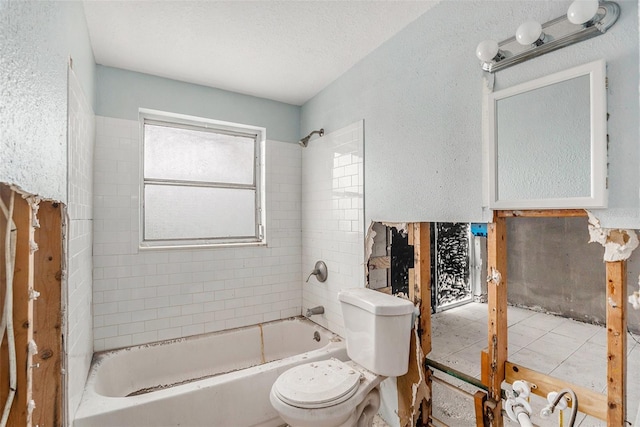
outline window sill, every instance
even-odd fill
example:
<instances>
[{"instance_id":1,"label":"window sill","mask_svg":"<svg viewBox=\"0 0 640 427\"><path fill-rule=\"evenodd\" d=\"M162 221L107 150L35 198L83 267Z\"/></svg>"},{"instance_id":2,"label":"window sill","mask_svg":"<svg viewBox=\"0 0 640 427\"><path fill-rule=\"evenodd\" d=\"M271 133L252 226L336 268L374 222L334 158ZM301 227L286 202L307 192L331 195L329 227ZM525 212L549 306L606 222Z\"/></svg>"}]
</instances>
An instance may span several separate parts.
<instances>
[{"instance_id":1,"label":"window sill","mask_svg":"<svg viewBox=\"0 0 640 427\"><path fill-rule=\"evenodd\" d=\"M161 245L163 244L155 245L150 245L140 244L138 247L140 251L153 251L157 250L161 251L172 250L193 250L234 248L251 247L267 247L268 245L266 241L262 241L260 242L249 242L227 243L217 243L195 244L189 244Z\"/></svg>"}]
</instances>

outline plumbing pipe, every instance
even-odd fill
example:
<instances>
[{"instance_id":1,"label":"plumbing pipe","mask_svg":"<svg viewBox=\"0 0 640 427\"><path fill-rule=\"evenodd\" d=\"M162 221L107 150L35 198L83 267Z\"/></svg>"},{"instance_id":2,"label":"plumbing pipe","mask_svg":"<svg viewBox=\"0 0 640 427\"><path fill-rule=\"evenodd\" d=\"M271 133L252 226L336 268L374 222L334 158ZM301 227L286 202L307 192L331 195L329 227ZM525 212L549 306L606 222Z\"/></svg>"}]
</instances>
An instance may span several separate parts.
<instances>
[{"instance_id":1,"label":"plumbing pipe","mask_svg":"<svg viewBox=\"0 0 640 427\"><path fill-rule=\"evenodd\" d=\"M1 328L0 343L1 343L6 328L7 335L9 358L9 391L0 423L0 427L5 427L7 422L16 391L17 376L15 340L13 325L13 281L16 253L17 230L13 218L13 214L15 202L15 192L12 191L8 210L0 197L0 204L7 221L5 239L5 259L6 283L5 300L0 328Z\"/></svg>"},{"instance_id":2,"label":"plumbing pipe","mask_svg":"<svg viewBox=\"0 0 640 427\"><path fill-rule=\"evenodd\" d=\"M462 389L434 375L431 378L432 382L436 382L466 397L474 399L474 394L469 393Z\"/></svg>"},{"instance_id":3,"label":"plumbing pipe","mask_svg":"<svg viewBox=\"0 0 640 427\"><path fill-rule=\"evenodd\" d=\"M426 357L424 364L426 368L430 367L438 370L453 377L472 385L477 388L488 392L488 387L481 382L477 379L443 364L440 363Z\"/></svg>"},{"instance_id":4,"label":"plumbing pipe","mask_svg":"<svg viewBox=\"0 0 640 427\"><path fill-rule=\"evenodd\" d=\"M515 397L511 396L506 400L504 404L504 408L507 414L510 419L517 422L522 426L529 427L533 427L533 426L530 420L529 415L532 411L530 404L524 398L520 397Z\"/></svg>"},{"instance_id":5,"label":"plumbing pipe","mask_svg":"<svg viewBox=\"0 0 640 427\"><path fill-rule=\"evenodd\" d=\"M517 397L521 397L526 399L526 398L530 396L532 387L531 384L526 381L520 380L516 380L512 385L512 389L516 394Z\"/></svg>"},{"instance_id":6,"label":"plumbing pipe","mask_svg":"<svg viewBox=\"0 0 640 427\"><path fill-rule=\"evenodd\" d=\"M569 422L568 427L573 427L577 416L578 408L578 401L577 397L575 393L572 389L567 388L561 390L554 396L555 391L548 394L547 399L550 404L543 408L540 414L542 418L548 418L553 412L556 407L560 408L560 400L565 396L563 395L569 394L572 400L571 411L571 417Z\"/></svg>"},{"instance_id":7,"label":"plumbing pipe","mask_svg":"<svg viewBox=\"0 0 640 427\"><path fill-rule=\"evenodd\" d=\"M534 427L533 423L531 421L528 413L523 409L519 407L515 409L515 413L517 414L517 420L522 427Z\"/></svg>"}]
</instances>

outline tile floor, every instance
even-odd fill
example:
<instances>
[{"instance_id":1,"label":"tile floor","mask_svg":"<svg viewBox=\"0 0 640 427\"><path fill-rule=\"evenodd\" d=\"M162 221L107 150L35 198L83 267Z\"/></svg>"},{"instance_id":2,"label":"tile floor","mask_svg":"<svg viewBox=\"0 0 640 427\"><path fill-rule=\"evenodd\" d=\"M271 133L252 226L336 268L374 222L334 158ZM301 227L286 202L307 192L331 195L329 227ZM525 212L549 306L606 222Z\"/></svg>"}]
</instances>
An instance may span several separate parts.
<instances>
[{"instance_id":1,"label":"tile floor","mask_svg":"<svg viewBox=\"0 0 640 427\"><path fill-rule=\"evenodd\" d=\"M599 392L606 392L606 328L519 308L509 307L508 314L509 336L509 360L527 367ZM432 351L428 357L475 377L480 378L480 351L487 347L487 304L472 303L433 315L432 324ZM472 400L438 383L434 383L434 416L452 427L475 426L475 418ZM627 418L630 423L634 423L640 398L640 345L628 334L628 351ZM558 426L558 415L554 414L550 419L541 419L538 414L547 401L535 396L531 401L534 412L533 423L541 427ZM579 413L575 426L586 427L606 426L606 422ZM437 371L435 375L455 384L470 392L478 390ZM569 409L564 414L565 426L569 419ZM506 417L505 425L511 425Z\"/></svg>"}]
</instances>

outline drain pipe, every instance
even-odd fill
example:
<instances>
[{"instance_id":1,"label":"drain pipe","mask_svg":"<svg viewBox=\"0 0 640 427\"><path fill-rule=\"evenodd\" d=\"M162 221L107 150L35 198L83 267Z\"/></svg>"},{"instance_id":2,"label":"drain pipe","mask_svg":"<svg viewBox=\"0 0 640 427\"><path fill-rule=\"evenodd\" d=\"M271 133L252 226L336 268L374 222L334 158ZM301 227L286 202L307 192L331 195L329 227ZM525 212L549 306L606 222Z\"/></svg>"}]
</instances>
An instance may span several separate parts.
<instances>
[{"instance_id":1,"label":"drain pipe","mask_svg":"<svg viewBox=\"0 0 640 427\"><path fill-rule=\"evenodd\" d=\"M534 427L530 419L530 414L532 413L532 409L529 403L526 399L530 394L532 385L526 381L518 380L513 383L512 388L513 392L506 391L508 398L505 402L505 409L510 419L517 422L520 426L527 427Z\"/></svg>"},{"instance_id":2,"label":"drain pipe","mask_svg":"<svg viewBox=\"0 0 640 427\"><path fill-rule=\"evenodd\" d=\"M505 402L505 410L507 414L510 419L516 422L521 426L526 427L534 427L530 419L530 414L532 411L530 404L524 398L520 397L509 397Z\"/></svg>"},{"instance_id":3,"label":"drain pipe","mask_svg":"<svg viewBox=\"0 0 640 427\"><path fill-rule=\"evenodd\" d=\"M530 419L529 414L525 409L520 406L517 406L514 411L515 415L516 413L517 420L522 427L534 427L534 426Z\"/></svg>"}]
</instances>

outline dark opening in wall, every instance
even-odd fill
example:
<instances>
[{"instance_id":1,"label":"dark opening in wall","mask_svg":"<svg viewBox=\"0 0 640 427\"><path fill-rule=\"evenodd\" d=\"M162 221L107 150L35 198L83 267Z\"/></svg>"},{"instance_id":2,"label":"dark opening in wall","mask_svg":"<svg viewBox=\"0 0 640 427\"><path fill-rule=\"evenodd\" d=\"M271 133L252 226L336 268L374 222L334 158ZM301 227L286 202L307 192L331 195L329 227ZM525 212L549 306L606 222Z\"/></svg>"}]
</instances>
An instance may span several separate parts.
<instances>
[{"instance_id":1,"label":"dark opening in wall","mask_svg":"<svg viewBox=\"0 0 640 427\"><path fill-rule=\"evenodd\" d=\"M414 268L414 247L408 243L408 235L402 231L399 231L395 228L391 228L391 286L393 294L403 293L408 295L409 291L409 269Z\"/></svg>"},{"instance_id":2,"label":"dark opening in wall","mask_svg":"<svg viewBox=\"0 0 640 427\"><path fill-rule=\"evenodd\" d=\"M471 301L473 297L471 270L471 255L473 251L471 247L470 223L432 223L430 237L431 270L432 296L432 309L455 305ZM409 244L409 237L405 229L407 224L393 224L373 223L367 238L371 249L368 264L368 283L371 288L394 294L402 293L408 296L410 283L410 269L414 269L414 247Z\"/></svg>"},{"instance_id":3,"label":"dark opening in wall","mask_svg":"<svg viewBox=\"0 0 640 427\"><path fill-rule=\"evenodd\" d=\"M432 310L438 310L449 305L467 302L472 299L472 287L470 271L470 257L471 253L470 242L470 223L431 223L432 285Z\"/></svg>"}]
</instances>

